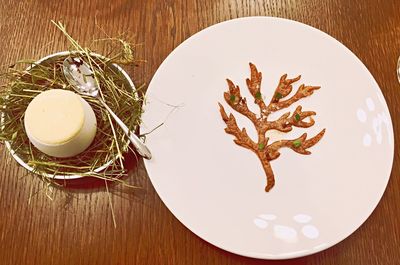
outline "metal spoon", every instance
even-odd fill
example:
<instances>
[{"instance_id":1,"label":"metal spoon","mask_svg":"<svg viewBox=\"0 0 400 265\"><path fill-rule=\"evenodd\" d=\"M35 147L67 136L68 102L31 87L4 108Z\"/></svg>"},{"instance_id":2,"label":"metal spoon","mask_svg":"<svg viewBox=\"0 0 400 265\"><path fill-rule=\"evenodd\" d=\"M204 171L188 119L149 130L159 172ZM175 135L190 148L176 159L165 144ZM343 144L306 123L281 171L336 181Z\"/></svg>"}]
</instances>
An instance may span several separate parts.
<instances>
[{"instance_id":1,"label":"metal spoon","mask_svg":"<svg viewBox=\"0 0 400 265\"><path fill-rule=\"evenodd\" d=\"M99 88L95 79L92 71L88 65L81 58L77 57L72 57L68 56L63 62L63 71L65 76L67 80L73 87L78 93L96 98L106 109L118 124L124 132L128 137L136 149L139 154L143 157L150 160L152 156L150 151L146 145L138 138L134 132L130 131L123 121L115 114L103 100L99 95Z\"/></svg>"}]
</instances>

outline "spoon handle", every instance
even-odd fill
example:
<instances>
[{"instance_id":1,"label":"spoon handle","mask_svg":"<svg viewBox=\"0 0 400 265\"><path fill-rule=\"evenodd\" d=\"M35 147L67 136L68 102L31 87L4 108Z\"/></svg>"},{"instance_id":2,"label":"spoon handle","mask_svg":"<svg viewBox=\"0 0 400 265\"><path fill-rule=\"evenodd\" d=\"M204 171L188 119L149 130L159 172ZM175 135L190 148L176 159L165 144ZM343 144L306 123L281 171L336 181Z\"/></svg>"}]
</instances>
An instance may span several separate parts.
<instances>
[{"instance_id":1,"label":"spoon handle","mask_svg":"<svg viewBox=\"0 0 400 265\"><path fill-rule=\"evenodd\" d=\"M128 137L136 149L137 152L143 157L147 159L151 159L152 156L150 151L147 146L143 143L135 133L129 130L129 129L125 124L109 107L99 96L98 98L101 103L107 110Z\"/></svg>"}]
</instances>

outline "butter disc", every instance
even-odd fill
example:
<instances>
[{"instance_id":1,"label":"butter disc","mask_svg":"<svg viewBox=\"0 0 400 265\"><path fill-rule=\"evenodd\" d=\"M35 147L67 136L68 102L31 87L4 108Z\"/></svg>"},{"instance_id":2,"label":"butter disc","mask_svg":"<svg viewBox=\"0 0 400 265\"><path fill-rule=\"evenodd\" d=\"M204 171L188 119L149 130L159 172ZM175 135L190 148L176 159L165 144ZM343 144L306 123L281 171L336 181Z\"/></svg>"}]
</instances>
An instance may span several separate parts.
<instances>
[{"instance_id":1,"label":"butter disc","mask_svg":"<svg viewBox=\"0 0 400 265\"><path fill-rule=\"evenodd\" d=\"M76 155L85 150L93 140L96 132L96 120L94 112L88 103L76 93L70 91L59 89L52 89L41 93L31 101L26 110L24 119L25 129L29 138L33 145L46 154L57 157L67 157Z\"/></svg>"},{"instance_id":2,"label":"butter disc","mask_svg":"<svg viewBox=\"0 0 400 265\"><path fill-rule=\"evenodd\" d=\"M70 140L77 135L83 126L84 120L84 110L80 98L77 94L66 90L54 89L42 93L35 97L28 106L25 115L25 128L29 131L31 136L42 143L52 145L61 144Z\"/></svg>"}]
</instances>

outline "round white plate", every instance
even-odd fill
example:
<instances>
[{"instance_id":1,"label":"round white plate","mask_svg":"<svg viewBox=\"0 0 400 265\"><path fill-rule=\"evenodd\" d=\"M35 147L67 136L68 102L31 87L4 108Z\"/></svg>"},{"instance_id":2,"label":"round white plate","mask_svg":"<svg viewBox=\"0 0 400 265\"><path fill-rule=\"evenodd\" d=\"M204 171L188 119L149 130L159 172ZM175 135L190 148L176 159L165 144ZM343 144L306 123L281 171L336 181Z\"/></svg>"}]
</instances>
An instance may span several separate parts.
<instances>
[{"instance_id":1,"label":"round white plate","mask_svg":"<svg viewBox=\"0 0 400 265\"><path fill-rule=\"evenodd\" d=\"M371 214L383 194L391 172L394 148L393 129L387 106L377 83L362 62L347 48L330 36L312 27L289 20L267 17L249 17L224 22L208 28L192 36L175 49L162 64L151 81L148 91L148 104L143 117L142 131L148 131L160 124L165 123L147 137L147 143L155 158L145 162L151 180L160 197L173 214L187 227L201 238L225 250L245 256L267 259L283 259L304 256L323 250L341 241L355 231ZM272 139L292 139L306 131L310 137L326 127L326 134L318 144L311 148L312 154L308 156L298 154L289 149L281 149L281 157L271 162L276 178L276 185L268 194L264 190L266 180L261 164L255 154L233 143L233 137L224 132L225 125L220 116L218 102L222 103L228 113L233 113L238 120L239 127L246 127L251 137L255 134L250 122L229 107L223 99L223 94L227 89L226 77L239 85L251 108L256 110L244 80L249 77L249 62L254 63L263 75L261 89L266 102L270 99L282 74L287 73L290 78L302 74L301 80L294 84L294 92L300 84L322 86L313 95L294 104L290 109L302 104L304 110L313 110L317 112L315 125L307 129L296 128L289 134L272 134Z\"/></svg>"}]
</instances>

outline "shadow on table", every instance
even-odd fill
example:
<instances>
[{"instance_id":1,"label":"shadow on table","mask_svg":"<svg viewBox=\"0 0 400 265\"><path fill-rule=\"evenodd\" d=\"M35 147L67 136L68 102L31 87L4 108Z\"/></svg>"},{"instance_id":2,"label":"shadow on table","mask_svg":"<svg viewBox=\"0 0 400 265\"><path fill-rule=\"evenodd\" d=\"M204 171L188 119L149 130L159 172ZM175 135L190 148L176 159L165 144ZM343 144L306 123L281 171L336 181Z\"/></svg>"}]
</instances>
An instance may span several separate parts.
<instances>
[{"instance_id":1,"label":"shadow on table","mask_svg":"<svg viewBox=\"0 0 400 265\"><path fill-rule=\"evenodd\" d=\"M121 178L122 181L126 181L129 185L136 186L134 187L124 186L121 182L113 181L106 181L106 180L94 177L87 177L69 180L57 180L58 185L59 184L63 186L58 189L65 191L72 197L77 194L88 193L104 192L108 189L111 194L127 199L134 197L137 199L145 197L145 189L142 188L147 180L142 175L140 171L144 172L143 163L141 160L140 156L132 152L128 152L124 158L124 166L128 172L128 176Z\"/></svg>"}]
</instances>

